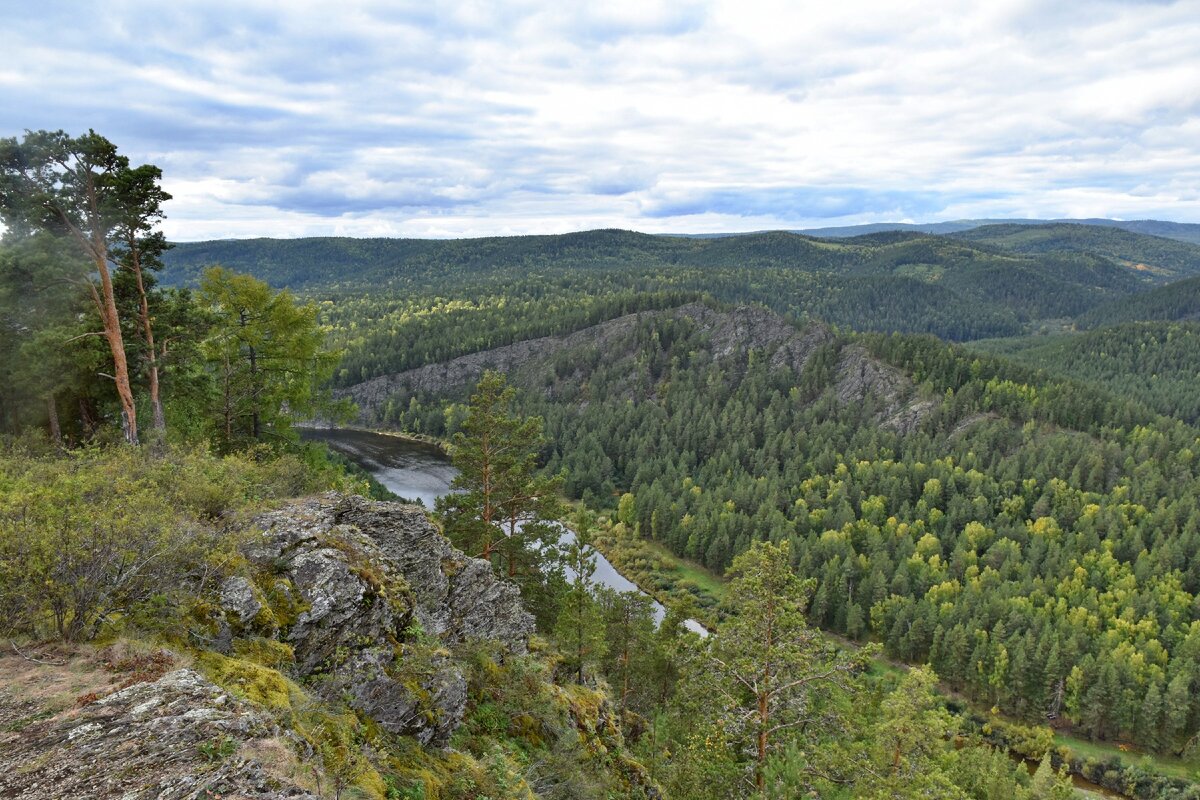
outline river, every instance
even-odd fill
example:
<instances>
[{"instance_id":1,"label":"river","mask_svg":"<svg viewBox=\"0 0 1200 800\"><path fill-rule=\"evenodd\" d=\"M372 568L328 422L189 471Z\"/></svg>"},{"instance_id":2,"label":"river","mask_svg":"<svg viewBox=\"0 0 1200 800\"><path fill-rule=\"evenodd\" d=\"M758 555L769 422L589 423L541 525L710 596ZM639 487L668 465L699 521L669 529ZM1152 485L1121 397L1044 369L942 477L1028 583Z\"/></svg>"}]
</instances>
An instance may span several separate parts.
<instances>
[{"instance_id":1,"label":"river","mask_svg":"<svg viewBox=\"0 0 1200 800\"><path fill-rule=\"evenodd\" d=\"M403 498L419 501L431 510L437 498L449 492L451 483L457 473L444 453L434 445L398 436L351 429L329 428L306 428L301 431L302 438L323 443L370 472L382 485ZM596 553L592 580L617 591L645 593L623 575L600 553ZM651 597L656 623L665 618L666 608ZM689 629L703 636L708 633L696 620L687 620L686 624ZM574 533L565 527L558 543L565 545L573 541Z\"/></svg>"},{"instance_id":2,"label":"river","mask_svg":"<svg viewBox=\"0 0 1200 800\"><path fill-rule=\"evenodd\" d=\"M379 482L398 495L407 499L420 501L431 510L436 499L450 491L450 484L457 472L438 446L398 436L351 429L305 429L301 430L302 438L321 442L368 470ZM596 553L593 579L598 583L618 591L645 593L619 572L601 553ZM1082 797L1117 798L1121 797L1077 776L1073 776L1078 794ZM665 615L665 607L651 597L656 621L661 621ZM695 620L687 620L687 627L703 636L708 632ZM573 532L565 528L559 544L567 544L573 540ZM1037 767L1037 762L1030 762L1031 771Z\"/></svg>"}]
</instances>

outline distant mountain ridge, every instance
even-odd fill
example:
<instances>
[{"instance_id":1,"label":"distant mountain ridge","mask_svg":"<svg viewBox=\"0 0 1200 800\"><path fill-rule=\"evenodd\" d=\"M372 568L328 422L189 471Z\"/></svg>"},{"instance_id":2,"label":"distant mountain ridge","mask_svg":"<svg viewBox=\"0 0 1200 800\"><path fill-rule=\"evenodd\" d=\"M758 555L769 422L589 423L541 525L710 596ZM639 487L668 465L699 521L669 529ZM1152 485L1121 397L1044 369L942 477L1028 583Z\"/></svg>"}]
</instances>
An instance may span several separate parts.
<instances>
[{"instance_id":1,"label":"distant mountain ridge","mask_svg":"<svg viewBox=\"0 0 1200 800\"><path fill-rule=\"evenodd\" d=\"M1063 219L1001 218L985 218L926 223L876 223L857 225L799 229L790 232L822 238L848 238L867 234L891 231L906 231L941 235L957 233L991 225L1034 225L1063 224L1118 228L1133 233L1157 236L1200 245L1200 224L1157 220L1118 220L1103 218Z\"/></svg>"},{"instance_id":2,"label":"distant mountain ridge","mask_svg":"<svg viewBox=\"0 0 1200 800\"><path fill-rule=\"evenodd\" d=\"M1200 245L1108 227L1061 224L1027 226L1004 224L941 235L899 230L823 239L781 231L714 238L679 238L608 229L543 236L492 237L457 240L322 238L281 240L263 239L182 243L167 253L164 284L194 285L204 267L217 263L320 300L340 346L347 348L340 385L528 338L569 332L616 314L674 305L705 296L730 304L758 303L799 320L816 320L859 331L929 333L955 341L1012 336L1038 328L1057 329L1100 305L1114 308L1153 289L1200 274ZM398 339L403 320L416 314L421 324ZM457 332L468 319L469 341Z\"/></svg>"}]
</instances>

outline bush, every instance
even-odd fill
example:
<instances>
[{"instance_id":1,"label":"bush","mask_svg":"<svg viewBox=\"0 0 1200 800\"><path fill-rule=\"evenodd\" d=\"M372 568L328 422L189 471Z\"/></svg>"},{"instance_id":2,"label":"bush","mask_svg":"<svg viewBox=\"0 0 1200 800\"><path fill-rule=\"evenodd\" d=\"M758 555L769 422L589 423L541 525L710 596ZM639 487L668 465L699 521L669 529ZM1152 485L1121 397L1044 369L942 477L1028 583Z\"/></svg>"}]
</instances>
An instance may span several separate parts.
<instances>
[{"instance_id":1,"label":"bush","mask_svg":"<svg viewBox=\"0 0 1200 800\"><path fill-rule=\"evenodd\" d=\"M33 454L27 449L0 452L0 619L10 632L75 640L90 639L105 622L168 625L180 607L238 561L236 542L211 522L228 512L328 486L333 473L314 474L294 455L262 460L250 456L216 457L202 450L174 449L159 457L142 450L122 446L86 449L62 455Z\"/></svg>"}]
</instances>

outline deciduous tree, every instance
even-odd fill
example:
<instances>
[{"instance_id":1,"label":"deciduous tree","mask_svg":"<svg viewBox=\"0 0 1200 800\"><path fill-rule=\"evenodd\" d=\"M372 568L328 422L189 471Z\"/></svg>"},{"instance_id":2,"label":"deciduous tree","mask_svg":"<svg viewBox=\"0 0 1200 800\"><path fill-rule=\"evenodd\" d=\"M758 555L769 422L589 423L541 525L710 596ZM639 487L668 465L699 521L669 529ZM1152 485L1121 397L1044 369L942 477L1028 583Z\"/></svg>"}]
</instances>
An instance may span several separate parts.
<instances>
[{"instance_id":1,"label":"deciduous tree","mask_svg":"<svg viewBox=\"0 0 1200 800\"><path fill-rule=\"evenodd\" d=\"M217 377L216 415L219 431L226 445L286 438L292 421L312 414L322 407L320 385L332 374L338 355L324 350L315 304L298 304L287 290L275 292L265 282L215 266L204 273L199 292L199 301L211 311L214 325L202 348Z\"/></svg>"}]
</instances>

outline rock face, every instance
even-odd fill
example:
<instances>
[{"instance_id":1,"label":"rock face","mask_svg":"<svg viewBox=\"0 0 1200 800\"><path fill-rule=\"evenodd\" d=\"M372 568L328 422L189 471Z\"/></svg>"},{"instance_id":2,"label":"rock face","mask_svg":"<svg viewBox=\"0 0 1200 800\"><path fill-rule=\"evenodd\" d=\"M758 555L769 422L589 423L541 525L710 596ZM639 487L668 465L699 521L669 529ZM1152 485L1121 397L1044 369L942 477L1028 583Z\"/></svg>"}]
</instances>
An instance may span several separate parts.
<instances>
[{"instance_id":1,"label":"rock face","mask_svg":"<svg viewBox=\"0 0 1200 800\"><path fill-rule=\"evenodd\" d=\"M524 653L535 622L522 606L517 588L495 577L488 563L467 557L451 545L426 518L420 507L331 494L299 501L253 520L254 527L262 532L247 549L248 558L261 575L275 607L294 610L294 616L262 612L266 606L242 577L228 579L221 591L227 622L238 630L277 638L293 647L297 678L321 677L313 683L319 694L331 701L344 700L391 732L412 735L423 744L443 747L463 718L467 685L445 648L474 640L492 640L511 653Z\"/></svg>"},{"instance_id":2,"label":"rock face","mask_svg":"<svg viewBox=\"0 0 1200 800\"><path fill-rule=\"evenodd\" d=\"M18 735L0 738L0 797L22 800L94 799L159 800L223 797L262 800L318 800L315 796L273 769L254 753L258 744L264 752L281 752L272 722L264 715L233 698L192 670L182 668L151 682L138 683L83 708L76 713L26 727Z\"/></svg>"},{"instance_id":3,"label":"rock face","mask_svg":"<svg viewBox=\"0 0 1200 800\"><path fill-rule=\"evenodd\" d=\"M702 303L691 303L673 309L635 313L610 320L570 334L529 340L390 375L378 377L339 392L355 401L367 420L395 394L451 394L475 383L488 368L507 372L514 383L522 383L527 389L542 390L550 382L555 356L566 352L576 355L588 348L602 354L606 364L629 358L632 375L637 326L648 318L686 320L702 332L712 359L726 359L755 350L769 352L771 368L789 367L799 376L817 351L838 342L826 326L815 323L800 330L777 314L759 306L741 306L728 310L716 310ZM876 359L860 346L848 345L838 351L833 389L838 402L844 405L863 403L870 397L879 402L881 424L905 434L915 429L929 414L934 406L913 398L914 388L910 379L899 370Z\"/></svg>"},{"instance_id":4,"label":"rock face","mask_svg":"<svg viewBox=\"0 0 1200 800\"><path fill-rule=\"evenodd\" d=\"M440 393L475 384L488 368L512 374L527 366L544 362L560 352L584 346L595 347L606 353L623 348L630 340L640 322L652 316L691 320L709 336L714 358L722 358L750 348L774 350L772 366L788 365L799 372L815 349L833 340L831 332L823 326L815 325L800 333L778 314L756 306L740 306L730 311L719 311L700 303L691 303L673 309L635 313L616 318L567 335L538 338L459 357L444 363L428 365L403 372L371 379L341 392L354 400L365 413L385 403L396 391Z\"/></svg>"}]
</instances>

